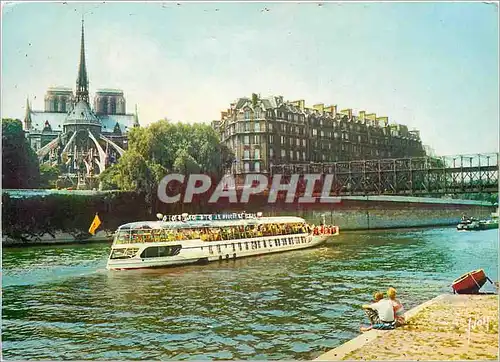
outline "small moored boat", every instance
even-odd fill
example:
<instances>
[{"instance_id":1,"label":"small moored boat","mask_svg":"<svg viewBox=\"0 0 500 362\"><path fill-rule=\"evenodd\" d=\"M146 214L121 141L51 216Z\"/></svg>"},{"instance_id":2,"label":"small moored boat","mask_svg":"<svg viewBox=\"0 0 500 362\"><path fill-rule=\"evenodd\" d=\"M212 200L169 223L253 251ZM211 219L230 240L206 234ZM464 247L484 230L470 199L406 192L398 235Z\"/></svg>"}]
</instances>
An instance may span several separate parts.
<instances>
[{"instance_id":1,"label":"small moored boat","mask_svg":"<svg viewBox=\"0 0 500 362\"><path fill-rule=\"evenodd\" d=\"M458 278L453 282L452 286L454 293L461 294L477 294L480 288L485 284L488 279L483 269L472 271L463 275Z\"/></svg>"},{"instance_id":2,"label":"small moored boat","mask_svg":"<svg viewBox=\"0 0 500 362\"><path fill-rule=\"evenodd\" d=\"M498 228L499 224L498 223L498 219L483 220L479 220L472 218L468 218L470 219L462 219L460 223L457 226L457 230L462 231L470 231L485 230Z\"/></svg>"}]
</instances>

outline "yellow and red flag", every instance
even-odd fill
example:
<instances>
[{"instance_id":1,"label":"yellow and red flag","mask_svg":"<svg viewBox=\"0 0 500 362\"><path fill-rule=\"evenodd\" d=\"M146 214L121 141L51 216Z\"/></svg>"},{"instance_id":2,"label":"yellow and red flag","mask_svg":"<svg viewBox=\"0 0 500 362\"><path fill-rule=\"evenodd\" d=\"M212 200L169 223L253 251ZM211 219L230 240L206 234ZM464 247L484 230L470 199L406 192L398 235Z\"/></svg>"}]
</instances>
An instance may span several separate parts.
<instances>
[{"instance_id":1,"label":"yellow and red flag","mask_svg":"<svg viewBox=\"0 0 500 362\"><path fill-rule=\"evenodd\" d=\"M100 217L99 219L97 212L88 230L90 234L94 235L97 228L100 226L101 222Z\"/></svg>"}]
</instances>

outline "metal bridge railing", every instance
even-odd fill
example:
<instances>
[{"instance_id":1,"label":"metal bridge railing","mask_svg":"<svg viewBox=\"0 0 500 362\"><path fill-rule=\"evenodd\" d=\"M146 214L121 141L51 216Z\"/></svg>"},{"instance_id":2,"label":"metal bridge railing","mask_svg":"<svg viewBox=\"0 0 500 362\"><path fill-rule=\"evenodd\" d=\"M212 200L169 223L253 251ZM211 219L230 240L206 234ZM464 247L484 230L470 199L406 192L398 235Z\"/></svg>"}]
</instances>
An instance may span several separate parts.
<instances>
[{"instance_id":1,"label":"metal bridge railing","mask_svg":"<svg viewBox=\"0 0 500 362\"><path fill-rule=\"evenodd\" d=\"M297 174L333 174L332 194L343 195L398 194L405 195L449 194L462 193L498 192L498 176L499 162L498 153L490 153L488 154L462 155L435 157L428 156L391 159L361 160L326 163L279 164L271 167L271 174L282 174L286 175Z\"/></svg>"}]
</instances>

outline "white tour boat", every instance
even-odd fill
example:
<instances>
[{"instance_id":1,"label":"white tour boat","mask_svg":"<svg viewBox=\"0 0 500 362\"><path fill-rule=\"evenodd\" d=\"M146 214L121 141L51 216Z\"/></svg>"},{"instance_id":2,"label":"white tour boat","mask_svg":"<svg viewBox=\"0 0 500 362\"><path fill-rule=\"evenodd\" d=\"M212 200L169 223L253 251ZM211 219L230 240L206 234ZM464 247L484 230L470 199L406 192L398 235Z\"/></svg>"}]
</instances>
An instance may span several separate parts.
<instances>
[{"instance_id":1,"label":"white tour boat","mask_svg":"<svg viewBox=\"0 0 500 362\"><path fill-rule=\"evenodd\" d=\"M254 214L244 213L235 213L231 214L199 215L181 215L165 216L158 214L159 221L133 222L120 226L116 232L107 264L108 270L160 267L193 263L199 263L238 258L313 247L325 242L329 237L339 234L339 228L335 226L309 226L304 219L297 217L262 217L261 213Z\"/></svg>"}]
</instances>

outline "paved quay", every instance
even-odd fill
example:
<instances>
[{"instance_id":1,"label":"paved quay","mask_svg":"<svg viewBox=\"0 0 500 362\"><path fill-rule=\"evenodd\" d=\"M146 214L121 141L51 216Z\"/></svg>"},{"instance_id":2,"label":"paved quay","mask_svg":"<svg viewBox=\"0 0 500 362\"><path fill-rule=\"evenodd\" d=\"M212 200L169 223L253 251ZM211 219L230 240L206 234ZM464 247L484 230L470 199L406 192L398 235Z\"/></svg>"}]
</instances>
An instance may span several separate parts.
<instances>
[{"instance_id":1,"label":"paved quay","mask_svg":"<svg viewBox=\"0 0 500 362\"><path fill-rule=\"evenodd\" d=\"M498 309L499 295L462 295L444 294L428 301L408 311L405 315L407 322L405 326L388 331L371 330L318 357L314 361L360 360L498 360Z\"/></svg>"}]
</instances>

